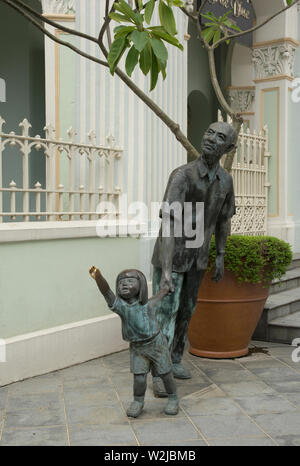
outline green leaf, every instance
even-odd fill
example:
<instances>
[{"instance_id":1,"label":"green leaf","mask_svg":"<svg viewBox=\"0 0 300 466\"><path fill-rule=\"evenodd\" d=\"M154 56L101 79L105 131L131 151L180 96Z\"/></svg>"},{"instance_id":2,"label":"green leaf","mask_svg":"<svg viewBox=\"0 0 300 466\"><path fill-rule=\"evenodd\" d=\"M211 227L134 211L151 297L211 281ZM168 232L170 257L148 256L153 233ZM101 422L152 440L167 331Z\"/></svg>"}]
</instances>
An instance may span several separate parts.
<instances>
[{"instance_id":1,"label":"green leaf","mask_svg":"<svg viewBox=\"0 0 300 466\"><path fill-rule=\"evenodd\" d=\"M218 22L217 18L213 15L208 13L209 14L201 14L201 16L202 16L209 21L217 24Z\"/></svg>"},{"instance_id":2,"label":"green leaf","mask_svg":"<svg viewBox=\"0 0 300 466\"><path fill-rule=\"evenodd\" d=\"M119 0L119 4L115 4L115 8L124 13L124 15L128 16L134 23L138 25L142 25L143 23L143 18L141 14L139 13L134 12L132 8L130 7L128 3L125 2L125 0Z\"/></svg>"},{"instance_id":3,"label":"green leaf","mask_svg":"<svg viewBox=\"0 0 300 466\"><path fill-rule=\"evenodd\" d=\"M129 22L133 23L132 22L127 16L117 13L113 12L109 14L109 17L114 20L120 23L123 22Z\"/></svg>"},{"instance_id":4,"label":"green leaf","mask_svg":"<svg viewBox=\"0 0 300 466\"><path fill-rule=\"evenodd\" d=\"M173 6L178 7L184 7L184 2L181 0L173 0L172 2Z\"/></svg>"},{"instance_id":5,"label":"green leaf","mask_svg":"<svg viewBox=\"0 0 300 466\"><path fill-rule=\"evenodd\" d=\"M135 26L131 26L119 25L121 26L116 26L114 29L114 34L118 34L126 30L127 32L132 31L136 29L136 27Z\"/></svg>"},{"instance_id":6,"label":"green leaf","mask_svg":"<svg viewBox=\"0 0 300 466\"><path fill-rule=\"evenodd\" d=\"M295 0L287 0L287 5L290 6L294 1Z\"/></svg>"},{"instance_id":7,"label":"green leaf","mask_svg":"<svg viewBox=\"0 0 300 466\"><path fill-rule=\"evenodd\" d=\"M132 46L126 58L125 67L127 74L127 75L131 77L132 73L138 62L139 57L139 53L135 47L133 46Z\"/></svg>"},{"instance_id":8,"label":"green leaf","mask_svg":"<svg viewBox=\"0 0 300 466\"><path fill-rule=\"evenodd\" d=\"M183 45L179 42L177 38L168 34L162 27L158 26L156 26L149 28L152 32L152 34L159 38L160 38L173 45L177 47L181 50L185 50L184 49Z\"/></svg>"},{"instance_id":9,"label":"green leaf","mask_svg":"<svg viewBox=\"0 0 300 466\"><path fill-rule=\"evenodd\" d=\"M148 74L151 68L152 56L152 49L150 43L148 42L146 46L142 51L140 55L140 59L139 62L140 68L145 76Z\"/></svg>"},{"instance_id":10,"label":"green leaf","mask_svg":"<svg viewBox=\"0 0 300 466\"><path fill-rule=\"evenodd\" d=\"M209 44L212 39L213 38L216 31L217 30L213 27L209 27L209 28L204 29L202 33L204 40Z\"/></svg>"},{"instance_id":11,"label":"green leaf","mask_svg":"<svg viewBox=\"0 0 300 466\"><path fill-rule=\"evenodd\" d=\"M151 0L146 4L145 9L145 20L147 24L150 24L152 17L154 9L155 4L155 0Z\"/></svg>"},{"instance_id":12,"label":"green leaf","mask_svg":"<svg viewBox=\"0 0 300 466\"><path fill-rule=\"evenodd\" d=\"M213 42L214 44L220 40L221 38L221 31L220 29L216 31L213 38Z\"/></svg>"},{"instance_id":13,"label":"green leaf","mask_svg":"<svg viewBox=\"0 0 300 466\"><path fill-rule=\"evenodd\" d=\"M158 64L158 68L160 73L161 71L163 78L163 80L165 80L167 75L166 72L166 63L164 63L159 60L157 60Z\"/></svg>"},{"instance_id":14,"label":"green leaf","mask_svg":"<svg viewBox=\"0 0 300 466\"><path fill-rule=\"evenodd\" d=\"M136 49L140 52L143 50L146 45L148 38L148 33L145 31L138 31L136 30L130 35L130 39L133 43Z\"/></svg>"},{"instance_id":15,"label":"green leaf","mask_svg":"<svg viewBox=\"0 0 300 466\"><path fill-rule=\"evenodd\" d=\"M114 29L115 39L121 37L125 36L134 31L135 30L136 30L135 26L118 26Z\"/></svg>"},{"instance_id":16,"label":"green leaf","mask_svg":"<svg viewBox=\"0 0 300 466\"><path fill-rule=\"evenodd\" d=\"M151 78L150 91L152 91L156 86L158 78L159 71L159 67L156 56L155 55L152 49L152 53L151 70Z\"/></svg>"},{"instance_id":17,"label":"green leaf","mask_svg":"<svg viewBox=\"0 0 300 466\"><path fill-rule=\"evenodd\" d=\"M168 6L161 0L160 0L159 7L159 15L161 24L166 31L171 35L173 36L177 34L176 25L175 19L174 16L172 9Z\"/></svg>"},{"instance_id":18,"label":"green leaf","mask_svg":"<svg viewBox=\"0 0 300 466\"><path fill-rule=\"evenodd\" d=\"M151 46L154 53L158 60L162 62L162 63L166 63L168 58L168 52L162 40L154 38L151 38L150 41Z\"/></svg>"},{"instance_id":19,"label":"green leaf","mask_svg":"<svg viewBox=\"0 0 300 466\"><path fill-rule=\"evenodd\" d=\"M108 62L111 74L113 75L116 67L124 52L126 48L126 39L125 37L121 37L114 40L111 46L109 51L107 60Z\"/></svg>"}]
</instances>

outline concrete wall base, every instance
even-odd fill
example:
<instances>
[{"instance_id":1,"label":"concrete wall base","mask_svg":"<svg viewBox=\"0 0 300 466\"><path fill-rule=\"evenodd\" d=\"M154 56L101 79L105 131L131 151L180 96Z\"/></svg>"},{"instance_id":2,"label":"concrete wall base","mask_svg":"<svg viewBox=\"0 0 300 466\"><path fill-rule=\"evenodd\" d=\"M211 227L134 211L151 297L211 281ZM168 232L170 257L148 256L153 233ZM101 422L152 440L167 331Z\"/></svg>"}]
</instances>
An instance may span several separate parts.
<instances>
[{"instance_id":1,"label":"concrete wall base","mask_svg":"<svg viewBox=\"0 0 300 466\"><path fill-rule=\"evenodd\" d=\"M0 386L47 373L126 349L129 345L122 340L120 318L115 315L108 315L103 317L91 319L57 327L1 340L2 352L2 360L5 353L6 362L0 362Z\"/></svg>"}]
</instances>

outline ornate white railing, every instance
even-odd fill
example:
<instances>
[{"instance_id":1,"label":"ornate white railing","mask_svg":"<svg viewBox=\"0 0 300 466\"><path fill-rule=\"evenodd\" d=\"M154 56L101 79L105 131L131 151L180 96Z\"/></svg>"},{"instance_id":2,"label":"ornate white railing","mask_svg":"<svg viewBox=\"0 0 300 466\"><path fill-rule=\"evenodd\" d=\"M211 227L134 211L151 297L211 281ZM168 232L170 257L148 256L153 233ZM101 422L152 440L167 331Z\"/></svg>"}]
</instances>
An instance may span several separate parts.
<instances>
[{"instance_id":1,"label":"ornate white railing","mask_svg":"<svg viewBox=\"0 0 300 466\"><path fill-rule=\"evenodd\" d=\"M11 132L7 134L1 131L5 122L0 116L0 222L11 221L36 221L81 220L94 220L111 215L118 215L118 203L121 192L122 176L121 157L123 151L115 146L113 136L107 137L107 146L99 146L95 144L96 136L93 130L88 135L89 144L83 144L75 142L76 133L71 127L68 131L69 141L55 140L55 129L50 125L45 127L45 139L38 136L33 137L29 135L30 124L25 118L21 124L21 136ZM22 158L22 186L17 186L14 180L7 180L6 170L9 165L9 159L10 155L7 151L8 147L15 147ZM30 173L29 162L32 152L37 152L45 161L45 181L43 186L40 180L36 180L30 186ZM99 212L97 207L100 203L114 207L110 213L107 208Z\"/></svg>"},{"instance_id":2,"label":"ornate white railing","mask_svg":"<svg viewBox=\"0 0 300 466\"><path fill-rule=\"evenodd\" d=\"M231 230L233 234L252 235L267 235L268 207L268 193L270 185L268 178L268 170L270 154L268 143L268 128L265 126L263 130L258 133L254 130L252 134L249 128L245 128L243 124L238 140L237 149L233 163L232 172L236 201L236 214L232 219L232 223ZM218 120L223 121L221 113L219 111ZM231 122L230 117L227 122Z\"/></svg>"}]
</instances>

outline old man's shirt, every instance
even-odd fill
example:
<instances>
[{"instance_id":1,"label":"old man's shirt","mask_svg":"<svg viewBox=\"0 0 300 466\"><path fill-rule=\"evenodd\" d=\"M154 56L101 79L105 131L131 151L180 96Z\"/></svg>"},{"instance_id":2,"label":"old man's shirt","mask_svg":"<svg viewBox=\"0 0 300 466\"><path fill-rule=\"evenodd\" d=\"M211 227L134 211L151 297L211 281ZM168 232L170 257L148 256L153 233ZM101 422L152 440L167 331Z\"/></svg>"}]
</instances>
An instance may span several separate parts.
<instances>
[{"instance_id":1,"label":"old man's shirt","mask_svg":"<svg viewBox=\"0 0 300 466\"><path fill-rule=\"evenodd\" d=\"M179 202L182 207L182 233L181 237L175 237L175 245L173 255L173 272L183 273L190 270L195 261L198 271L207 268L211 239L218 223L227 222L235 213L235 201L232 176L219 165L214 173L210 173L202 158L175 169L170 176L163 202L171 205L174 202ZM193 219L192 217L193 228L197 227L195 215L196 209L196 203L204 202L204 240L202 246L194 248L186 248L186 241L192 241L184 233L184 209L187 202L192 203ZM156 242L152 259L152 264L156 267L162 268L161 260L162 254L162 229ZM226 240L226 235L225 230L221 234L224 238L219 236L216 240L218 249L218 243L224 248ZM163 215L164 206L162 207L161 216Z\"/></svg>"}]
</instances>

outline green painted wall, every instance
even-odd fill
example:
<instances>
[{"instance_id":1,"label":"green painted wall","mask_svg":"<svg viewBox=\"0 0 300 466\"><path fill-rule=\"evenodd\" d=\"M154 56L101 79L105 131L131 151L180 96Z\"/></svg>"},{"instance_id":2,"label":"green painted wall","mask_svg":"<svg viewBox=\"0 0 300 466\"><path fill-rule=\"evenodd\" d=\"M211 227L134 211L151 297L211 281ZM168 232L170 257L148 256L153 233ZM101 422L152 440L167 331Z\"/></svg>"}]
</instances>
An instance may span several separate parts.
<instances>
[{"instance_id":1,"label":"green painted wall","mask_svg":"<svg viewBox=\"0 0 300 466\"><path fill-rule=\"evenodd\" d=\"M0 243L0 338L7 338L26 333L96 317L110 313L104 300L88 273L90 266L95 265L99 267L114 291L115 289L115 278L120 271L127 268L139 268L139 240L132 238L88 238L84 239L73 239L11 243Z\"/></svg>"},{"instance_id":2,"label":"green painted wall","mask_svg":"<svg viewBox=\"0 0 300 466\"><path fill-rule=\"evenodd\" d=\"M0 103L0 115L7 121L2 130L6 132L14 131L20 133L19 123L26 117L32 124L31 135L42 134L45 123L45 89L44 66L44 39L42 34L20 15L0 1L0 27L2 40L0 42L0 77L6 81L6 103ZM22 187L22 162L21 155L16 148L9 147L5 150L3 160L3 169L4 185L6 188L13 179L18 187ZM30 170L30 182L32 187L38 179L42 185L45 179L45 163L43 154L33 152L29 160ZM27 0L26 3L41 12L41 3L37 0ZM7 210L9 205L9 197L4 195L4 209ZM17 196L17 202L22 201Z\"/></svg>"},{"instance_id":3,"label":"green painted wall","mask_svg":"<svg viewBox=\"0 0 300 466\"><path fill-rule=\"evenodd\" d=\"M269 195L269 215L274 216L278 215L278 201L277 197L278 191L278 175L277 171L278 165L278 133L279 103L278 98L279 94L279 90L271 90L263 93L263 125L267 125L269 130L269 147L271 155L269 162L269 180L271 184Z\"/></svg>"}]
</instances>

